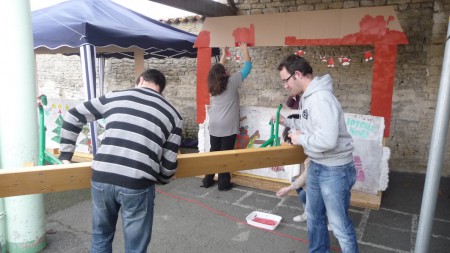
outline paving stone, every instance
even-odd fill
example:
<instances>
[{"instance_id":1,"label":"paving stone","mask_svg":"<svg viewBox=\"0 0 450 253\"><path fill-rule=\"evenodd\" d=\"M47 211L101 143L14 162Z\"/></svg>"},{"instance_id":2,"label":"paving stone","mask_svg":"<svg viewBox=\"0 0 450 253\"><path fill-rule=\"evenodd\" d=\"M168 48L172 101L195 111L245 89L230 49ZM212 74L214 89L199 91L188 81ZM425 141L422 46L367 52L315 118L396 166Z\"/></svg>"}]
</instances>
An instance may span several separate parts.
<instances>
[{"instance_id":1,"label":"paving stone","mask_svg":"<svg viewBox=\"0 0 450 253\"><path fill-rule=\"evenodd\" d=\"M412 216L408 214L399 213L388 210L383 210L383 209L378 211L374 210L371 211L370 214L368 221L368 225L370 223L383 224L384 226L396 228L410 231L412 228Z\"/></svg>"},{"instance_id":2,"label":"paving stone","mask_svg":"<svg viewBox=\"0 0 450 253\"><path fill-rule=\"evenodd\" d=\"M409 252L411 247L411 231L406 231L395 229L385 226L388 222L383 222L382 225L378 224L367 224L362 239L363 242L370 242L374 244L379 245L385 246L389 248L404 250Z\"/></svg>"}]
</instances>

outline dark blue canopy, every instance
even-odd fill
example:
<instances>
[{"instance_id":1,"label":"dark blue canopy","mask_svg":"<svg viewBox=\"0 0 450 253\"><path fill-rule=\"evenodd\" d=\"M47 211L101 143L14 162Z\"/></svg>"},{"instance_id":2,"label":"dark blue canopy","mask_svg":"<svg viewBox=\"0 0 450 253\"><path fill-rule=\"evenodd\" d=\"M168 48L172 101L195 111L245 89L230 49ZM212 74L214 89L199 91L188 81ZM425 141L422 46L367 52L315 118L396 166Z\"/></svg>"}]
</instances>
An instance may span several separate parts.
<instances>
[{"instance_id":1,"label":"dark blue canopy","mask_svg":"<svg viewBox=\"0 0 450 253\"><path fill-rule=\"evenodd\" d=\"M34 49L45 48L53 50L64 47L75 48L88 44L97 47L116 46L122 48L138 47L145 50L145 58L154 57L158 58L171 57L196 57L197 49L192 47L197 36L165 24L135 12L109 0L72 0L32 12L32 19L34 42ZM121 58L126 57L133 58L133 53L121 54L113 53L104 56Z\"/></svg>"}]
</instances>

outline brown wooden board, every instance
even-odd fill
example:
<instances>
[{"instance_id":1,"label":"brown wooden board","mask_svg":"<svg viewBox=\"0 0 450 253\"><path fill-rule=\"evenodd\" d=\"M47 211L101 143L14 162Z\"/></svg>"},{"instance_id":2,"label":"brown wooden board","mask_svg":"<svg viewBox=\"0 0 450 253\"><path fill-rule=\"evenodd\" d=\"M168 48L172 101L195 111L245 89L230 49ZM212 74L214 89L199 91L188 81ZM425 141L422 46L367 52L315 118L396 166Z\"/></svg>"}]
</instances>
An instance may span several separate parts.
<instances>
[{"instance_id":1,"label":"brown wooden board","mask_svg":"<svg viewBox=\"0 0 450 253\"><path fill-rule=\"evenodd\" d=\"M233 173L232 178L232 182L242 186L276 192L281 188L289 185L289 183L281 180L274 180L243 173ZM351 200L351 206L374 209L379 211L381 203L382 192L380 192L376 195L357 191L352 191ZM296 196L297 195L295 191L291 191L288 195Z\"/></svg>"},{"instance_id":2,"label":"brown wooden board","mask_svg":"<svg viewBox=\"0 0 450 253\"><path fill-rule=\"evenodd\" d=\"M275 192L282 187L288 185L287 180L271 179L237 172L243 170L301 163L306 159L302 148L298 146L284 146L252 149L233 150L204 153L178 154L179 167L175 178L180 178L227 172L234 172L232 181L240 185L260 189L267 190ZM24 168L12 169L4 169L0 170L0 197L4 197L40 193L46 193L89 188L91 175L91 162L31 167L28 163ZM366 208L379 209L381 201L381 194L375 195L352 191L351 205ZM85 161L91 159L90 155L75 154L74 160L81 160ZM58 154L57 150L51 153Z\"/></svg>"},{"instance_id":3,"label":"brown wooden board","mask_svg":"<svg viewBox=\"0 0 450 253\"><path fill-rule=\"evenodd\" d=\"M231 172L280 165L287 165L291 164L302 163L306 158L301 147L297 146L281 146L275 147L222 151L203 153L182 154L178 155L178 170L176 174L176 178L181 178L225 172ZM0 169L0 197L53 192L89 188L91 175L91 162L43 166L12 169Z\"/></svg>"}]
</instances>

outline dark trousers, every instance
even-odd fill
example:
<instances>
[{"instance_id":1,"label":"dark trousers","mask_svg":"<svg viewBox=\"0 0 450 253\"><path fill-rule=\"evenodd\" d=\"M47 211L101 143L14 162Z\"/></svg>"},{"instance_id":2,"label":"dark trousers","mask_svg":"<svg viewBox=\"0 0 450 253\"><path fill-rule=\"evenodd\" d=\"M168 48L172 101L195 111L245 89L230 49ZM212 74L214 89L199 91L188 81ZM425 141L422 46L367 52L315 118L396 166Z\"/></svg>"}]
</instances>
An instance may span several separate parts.
<instances>
[{"instance_id":1,"label":"dark trousers","mask_svg":"<svg viewBox=\"0 0 450 253\"><path fill-rule=\"evenodd\" d=\"M210 136L210 144L211 146L210 151L212 152L217 151L230 150L234 149L235 144L236 140L236 134L224 137L220 137ZM218 190L227 190L232 187L231 182L231 174L227 172L228 173L218 173ZM202 182L204 187L211 187L214 183L214 174L210 174L205 176Z\"/></svg>"}]
</instances>

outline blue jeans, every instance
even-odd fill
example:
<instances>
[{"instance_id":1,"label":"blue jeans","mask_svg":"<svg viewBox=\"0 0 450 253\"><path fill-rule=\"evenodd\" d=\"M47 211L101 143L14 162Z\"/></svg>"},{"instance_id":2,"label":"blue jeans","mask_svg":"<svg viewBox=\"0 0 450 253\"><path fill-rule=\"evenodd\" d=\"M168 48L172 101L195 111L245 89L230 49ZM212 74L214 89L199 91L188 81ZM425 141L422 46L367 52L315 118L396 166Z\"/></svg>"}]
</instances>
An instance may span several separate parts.
<instances>
[{"instance_id":1,"label":"blue jeans","mask_svg":"<svg viewBox=\"0 0 450 253\"><path fill-rule=\"evenodd\" d=\"M330 252L330 241L327 226L327 217L335 236L338 240L343 253L359 253L355 230L348 214L350 202L351 192L350 191L356 180L356 171L353 162L340 166L325 166L311 161L308 172L306 185L308 189L306 192L308 201L306 205L308 233L310 243L309 246L309 252Z\"/></svg>"},{"instance_id":2,"label":"blue jeans","mask_svg":"<svg viewBox=\"0 0 450 253\"><path fill-rule=\"evenodd\" d=\"M119 209L121 210L126 253L146 253L150 242L152 231L155 193L155 186L153 185L147 188L136 190L108 184L91 181L91 191L93 206L93 215L92 232L91 253L108 253L112 252L112 243L115 233Z\"/></svg>"},{"instance_id":3,"label":"blue jeans","mask_svg":"<svg viewBox=\"0 0 450 253\"><path fill-rule=\"evenodd\" d=\"M296 190L297 194L298 192L298 198L302 204L305 209L306 203L306 191L301 187L297 189Z\"/></svg>"}]
</instances>

